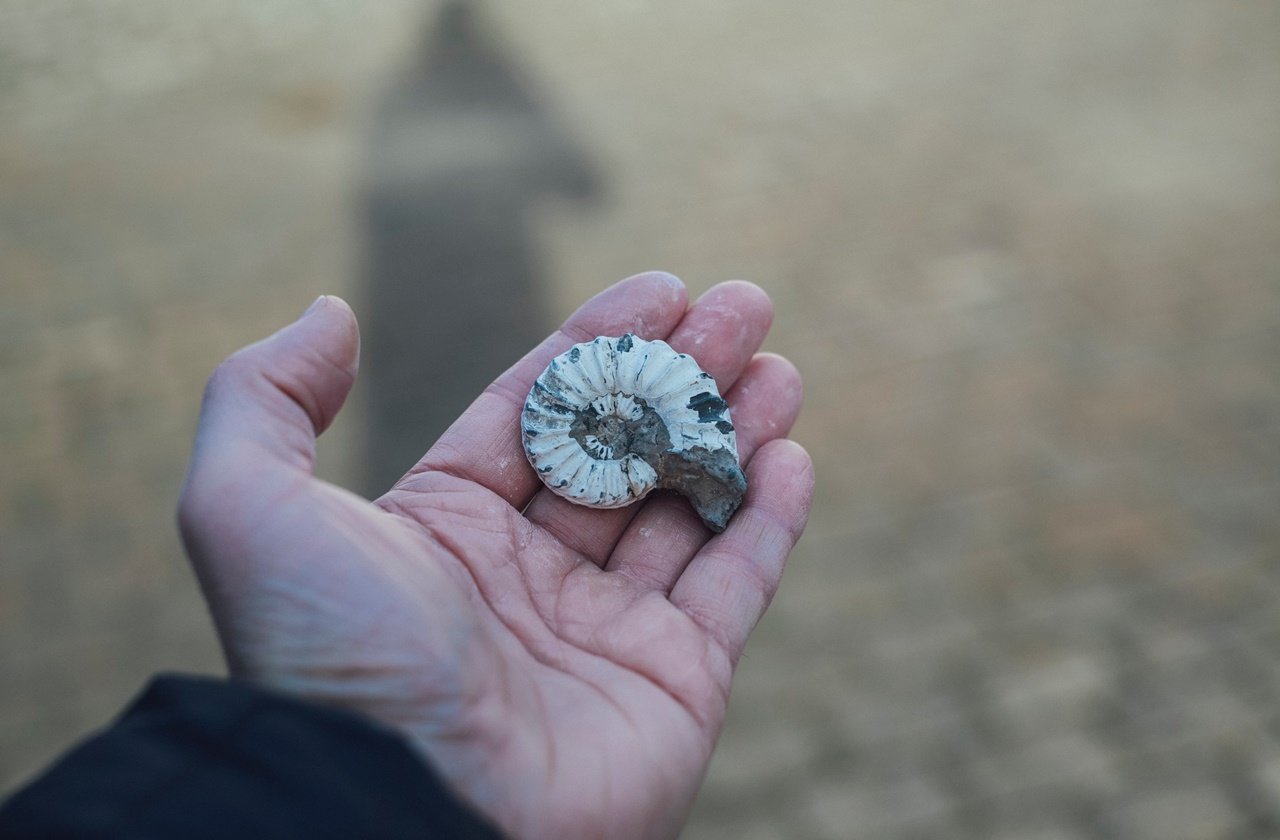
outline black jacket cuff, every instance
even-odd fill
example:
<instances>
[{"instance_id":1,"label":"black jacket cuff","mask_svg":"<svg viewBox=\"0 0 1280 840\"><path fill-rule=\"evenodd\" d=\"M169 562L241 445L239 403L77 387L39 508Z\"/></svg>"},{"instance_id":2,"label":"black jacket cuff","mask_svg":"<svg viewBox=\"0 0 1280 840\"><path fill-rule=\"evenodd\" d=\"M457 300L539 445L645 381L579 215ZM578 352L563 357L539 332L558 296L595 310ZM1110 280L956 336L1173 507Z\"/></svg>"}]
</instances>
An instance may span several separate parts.
<instances>
[{"instance_id":1,"label":"black jacket cuff","mask_svg":"<svg viewBox=\"0 0 1280 840\"><path fill-rule=\"evenodd\" d=\"M168 675L155 678L115 724L81 744L0 808L0 838L356 838L496 838L501 835L448 791L441 780L399 735L355 714L299 701L240 681Z\"/></svg>"}]
</instances>

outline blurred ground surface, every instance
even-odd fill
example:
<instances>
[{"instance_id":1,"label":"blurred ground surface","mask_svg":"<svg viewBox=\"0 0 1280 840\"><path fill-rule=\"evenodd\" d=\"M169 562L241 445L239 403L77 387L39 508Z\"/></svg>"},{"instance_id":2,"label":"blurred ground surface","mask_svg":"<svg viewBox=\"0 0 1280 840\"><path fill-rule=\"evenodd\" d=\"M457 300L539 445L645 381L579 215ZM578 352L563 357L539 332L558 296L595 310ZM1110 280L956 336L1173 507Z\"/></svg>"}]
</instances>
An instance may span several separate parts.
<instances>
[{"instance_id":1,"label":"blurred ground surface","mask_svg":"<svg viewBox=\"0 0 1280 840\"><path fill-rule=\"evenodd\" d=\"M771 290L779 313L769 348L794 358L807 377L808 406L796 433L818 460L817 508L779 596L742 663L728 727L688 837L1242 838L1280 836L1280 107L1280 3L1115 2L594 2L492 3L453 61L433 35L436 5L275 0L0 0L0 784L11 787L110 714L157 668L218 669L216 645L170 524L203 378L222 355L291 319L319 292L347 294L366 322L366 383L321 450L325 475L368 490L394 470L398 451L425 449L442 421L385 395L422 377L451 407L587 294L640 268L668 268L699 292L721 278L748 277ZM418 312L486 347L446 382L423 359L460 350L413 334ZM502 303L491 322L475 319L476 299Z\"/></svg>"}]
</instances>

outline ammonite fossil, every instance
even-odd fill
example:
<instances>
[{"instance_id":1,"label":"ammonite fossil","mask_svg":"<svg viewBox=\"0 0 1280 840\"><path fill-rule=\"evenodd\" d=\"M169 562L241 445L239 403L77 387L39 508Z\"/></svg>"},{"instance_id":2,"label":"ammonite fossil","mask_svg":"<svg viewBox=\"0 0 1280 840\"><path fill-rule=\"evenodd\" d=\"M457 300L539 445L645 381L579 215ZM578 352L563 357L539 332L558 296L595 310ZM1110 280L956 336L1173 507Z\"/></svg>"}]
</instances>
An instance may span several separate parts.
<instances>
[{"instance_id":1,"label":"ammonite fossil","mask_svg":"<svg viewBox=\"0 0 1280 840\"><path fill-rule=\"evenodd\" d=\"M620 508L643 498L655 488L672 489L685 495L706 524L716 532L723 531L744 496L747 481L739 465L735 434L725 400L719 394L714 379L688 355L677 352L662 340L649 341L628 334L618 337L601 337L575 346L551 361L529 392L522 416L523 441L530 463L550 490L574 503L597 508Z\"/></svg>"}]
</instances>

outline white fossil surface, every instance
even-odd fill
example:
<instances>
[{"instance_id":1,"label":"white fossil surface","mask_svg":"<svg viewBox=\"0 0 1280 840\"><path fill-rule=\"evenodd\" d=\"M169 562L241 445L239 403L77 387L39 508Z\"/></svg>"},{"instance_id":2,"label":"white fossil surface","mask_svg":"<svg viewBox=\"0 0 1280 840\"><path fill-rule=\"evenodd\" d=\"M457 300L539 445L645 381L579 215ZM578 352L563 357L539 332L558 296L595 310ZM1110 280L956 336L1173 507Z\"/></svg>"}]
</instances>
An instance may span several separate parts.
<instances>
[{"instance_id":1,"label":"white fossil surface","mask_svg":"<svg viewBox=\"0 0 1280 840\"><path fill-rule=\"evenodd\" d=\"M678 353L662 340L647 340L628 334L617 337L601 337L575 346L554 359L536 381L527 398L522 416L523 440L528 459L541 479L552 491L574 503L599 508L618 508L638 501L659 486L683 493L712 530L722 531L745 494L746 480L738 462L736 437L727 406L714 381L690 355Z\"/></svg>"}]
</instances>

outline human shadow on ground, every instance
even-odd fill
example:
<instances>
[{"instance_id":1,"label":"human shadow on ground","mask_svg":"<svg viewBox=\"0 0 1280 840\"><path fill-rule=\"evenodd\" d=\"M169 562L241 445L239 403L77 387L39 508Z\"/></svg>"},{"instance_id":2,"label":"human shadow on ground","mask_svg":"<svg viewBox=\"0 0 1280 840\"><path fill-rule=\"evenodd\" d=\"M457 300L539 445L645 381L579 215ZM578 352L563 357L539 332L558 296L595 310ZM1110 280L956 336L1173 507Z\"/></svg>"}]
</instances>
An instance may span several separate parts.
<instances>
[{"instance_id":1,"label":"human shadow on ground","mask_svg":"<svg viewBox=\"0 0 1280 840\"><path fill-rule=\"evenodd\" d=\"M598 194L597 179L584 154L526 74L508 58L500 41L472 2L447 2L429 24L417 61L394 83L378 106L369 140L364 204L366 278L362 314L367 433L362 485L369 496L380 494L412 465L487 383L545 336L547 329L546 284L531 239L530 219L543 197L553 193L588 201Z\"/></svg>"}]
</instances>

